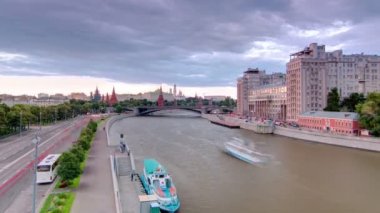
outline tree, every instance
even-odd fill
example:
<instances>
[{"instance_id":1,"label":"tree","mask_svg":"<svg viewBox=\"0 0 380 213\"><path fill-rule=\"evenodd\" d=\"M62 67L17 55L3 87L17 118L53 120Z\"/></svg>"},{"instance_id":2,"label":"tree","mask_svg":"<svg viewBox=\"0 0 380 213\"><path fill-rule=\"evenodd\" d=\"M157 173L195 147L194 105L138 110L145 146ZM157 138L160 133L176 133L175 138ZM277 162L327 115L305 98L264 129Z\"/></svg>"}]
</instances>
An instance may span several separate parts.
<instances>
[{"instance_id":1,"label":"tree","mask_svg":"<svg viewBox=\"0 0 380 213\"><path fill-rule=\"evenodd\" d=\"M85 152L83 148L79 145L76 145L69 151L74 154L80 162L83 162L85 158Z\"/></svg>"},{"instance_id":2,"label":"tree","mask_svg":"<svg viewBox=\"0 0 380 213\"><path fill-rule=\"evenodd\" d=\"M123 109L121 105L120 104L116 104L115 109L116 114L117 113L121 113Z\"/></svg>"},{"instance_id":3,"label":"tree","mask_svg":"<svg viewBox=\"0 0 380 213\"><path fill-rule=\"evenodd\" d=\"M324 111L333 111L337 112L340 111L339 102L339 96L337 88L335 87L336 88L332 88L330 92L328 94L327 101L327 105L325 109L324 107Z\"/></svg>"},{"instance_id":4,"label":"tree","mask_svg":"<svg viewBox=\"0 0 380 213\"><path fill-rule=\"evenodd\" d=\"M59 165L57 173L61 178L63 183L65 183L69 184L70 182L81 174L80 163L79 159L73 153L69 152L64 152L61 156L59 161Z\"/></svg>"},{"instance_id":5,"label":"tree","mask_svg":"<svg viewBox=\"0 0 380 213\"><path fill-rule=\"evenodd\" d=\"M357 112L358 112L360 116L359 121L361 126L367 129L375 136L380 136L380 93L375 92L373 93L368 94L366 101L363 103L359 103L357 107Z\"/></svg>"},{"instance_id":6,"label":"tree","mask_svg":"<svg viewBox=\"0 0 380 213\"><path fill-rule=\"evenodd\" d=\"M364 103L365 99L364 95L362 94L357 93L353 93L348 97L344 98L340 105L341 105L341 107L346 109L347 111L351 112L355 112L356 108L356 106L360 103Z\"/></svg>"}]
</instances>

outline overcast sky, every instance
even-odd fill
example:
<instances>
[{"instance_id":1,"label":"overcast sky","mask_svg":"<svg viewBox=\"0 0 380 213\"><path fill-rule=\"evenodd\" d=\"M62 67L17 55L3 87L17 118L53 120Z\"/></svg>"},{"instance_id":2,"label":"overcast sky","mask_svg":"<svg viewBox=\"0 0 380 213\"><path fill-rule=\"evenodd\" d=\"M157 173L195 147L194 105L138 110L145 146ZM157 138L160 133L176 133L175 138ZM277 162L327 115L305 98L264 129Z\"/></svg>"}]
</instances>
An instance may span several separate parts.
<instances>
[{"instance_id":1,"label":"overcast sky","mask_svg":"<svg viewBox=\"0 0 380 213\"><path fill-rule=\"evenodd\" d=\"M215 93L236 96L234 89L237 77L249 67L264 69L268 72L285 72L285 65L289 58L289 54L298 51L314 41L326 45L328 50L341 49L347 54L354 53L380 54L380 1L370 0L246 0L190 0L186 1L178 0L0 0L0 93L8 91L36 93L42 90L34 84L42 84L37 80L62 79L57 81L57 91L68 92L61 84L75 84L69 80L81 76L82 82L92 79L97 79L107 83L107 91L111 84L123 84L126 89L119 89L120 92L137 92L136 84L146 85L145 89L151 89L147 85L176 84L184 89L187 94L198 91L198 95ZM35 79L32 85L18 83L17 79ZM89 85L78 89L86 92L97 85ZM15 88L5 87L5 82ZM218 88L215 92L210 90L211 87Z\"/></svg>"}]
</instances>

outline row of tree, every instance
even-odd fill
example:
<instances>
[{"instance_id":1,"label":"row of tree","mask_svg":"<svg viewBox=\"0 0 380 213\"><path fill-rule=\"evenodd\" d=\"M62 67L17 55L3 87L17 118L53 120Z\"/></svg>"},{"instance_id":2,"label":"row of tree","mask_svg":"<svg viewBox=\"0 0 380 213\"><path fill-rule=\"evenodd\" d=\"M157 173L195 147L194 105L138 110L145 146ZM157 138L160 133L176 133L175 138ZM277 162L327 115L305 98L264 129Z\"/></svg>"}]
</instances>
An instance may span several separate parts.
<instances>
[{"instance_id":1,"label":"row of tree","mask_svg":"<svg viewBox=\"0 0 380 213\"><path fill-rule=\"evenodd\" d=\"M349 97L347 97L342 100L340 100L340 96L337 88L333 88L328 94L327 99L327 105L324 109L324 111L333 111L340 112L338 111L349 112L356 112L356 106L359 104L363 103L367 100L366 99L363 94L355 93L351 93Z\"/></svg>"},{"instance_id":2,"label":"row of tree","mask_svg":"<svg viewBox=\"0 0 380 213\"><path fill-rule=\"evenodd\" d=\"M115 110L115 111L119 113L124 111L127 109L131 109L136 107L145 106L155 106L158 104L155 102L153 102L146 99L139 100L137 99L128 99L130 100L125 100L120 102L115 105L114 104ZM178 106L194 107L202 105L210 105L210 100L191 97L181 100L176 100L176 104ZM218 101L212 101L211 105L223 107L232 108L236 107L236 102L233 98L228 97L224 99L226 100ZM165 107L166 106L174 106L175 102L166 100L164 102Z\"/></svg>"},{"instance_id":3,"label":"row of tree","mask_svg":"<svg viewBox=\"0 0 380 213\"><path fill-rule=\"evenodd\" d=\"M106 106L103 106L103 104L85 101L75 100L71 100L71 101L61 104L54 106L48 106L42 107L30 105L24 105L18 104L10 107L4 104L0 104L0 136L20 131L20 127L23 130L29 128L30 125L45 125L57 121L64 120L80 115L86 114L92 112L105 112Z\"/></svg>"},{"instance_id":4,"label":"row of tree","mask_svg":"<svg viewBox=\"0 0 380 213\"><path fill-rule=\"evenodd\" d=\"M376 136L380 136L380 93L377 92L369 93L366 98L363 94L355 93L350 94L350 96L345 98L340 102L340 97L337 88L333 88L328 94L327 101L327 105L324 111L332 111L353 112L357 112L359 115L359 122L361 127L369 130L372 135Z\"/></svg>"},{"instance_id":5,"label":"row of tree","mask_svg":"<svg viewBox=\"0 0 380 213\"><path fill-rule=\"evenodd\" d=\"M97 129L97 123L92 120L90 121L85 129L83 129L78 140L74 146L70 150L65 152L61 155L59 160L58 175L61 181L61 186L65 186L70 185L72 181L79 176L82 172L81 163L85 160L86 152L90 149L92 141Z\"/></svg>"}]
</instances>

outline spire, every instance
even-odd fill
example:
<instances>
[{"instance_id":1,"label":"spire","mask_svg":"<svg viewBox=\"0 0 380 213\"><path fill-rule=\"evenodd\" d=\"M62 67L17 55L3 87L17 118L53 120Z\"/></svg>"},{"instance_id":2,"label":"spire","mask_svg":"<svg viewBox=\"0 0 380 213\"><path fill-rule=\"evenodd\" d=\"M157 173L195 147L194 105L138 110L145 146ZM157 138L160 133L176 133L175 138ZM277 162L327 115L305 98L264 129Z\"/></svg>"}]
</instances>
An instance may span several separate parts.
<instances>
[{"instance_id":1,"label":"spire","mask_svg":"<svg viewBox=\"0 0 380 213\"><path fill-rule=\"evenodd\" d=\"M160 92L157 102L157 106L159 107L163 107L164 105L164 100L162 90L162 86L160 86Z\"/></svg>"},{"instance_id":2,"label":"spire","mask_svg":"<svg viewBox=\"0 0 380 213\"><path fill-rule=\"evenodd\" d=\"M93 101L98 102L102 99L101 98L99 91L97 86L94 94Z\"/></svg>"},{"instance_id":3,"label":"spire","mask_svg":"<svg viewBox=\"0 0 380 213\"><path fill-rule=\"evenodd\" d=\"M106 104L110 105L110 101L109 96L107 91L106 98Z\"/></svg>"},{"instance_id":4,"label":"spire","mask_svg":"<svg viewBox=\"0 0 380 213\"><path fill-rule=\"evenodd\" d=\"M109 101L111 106L117 103L118 102L115 91L115 90L114 86L113 89L110 100Z\"/></svg>"}]
</instances>

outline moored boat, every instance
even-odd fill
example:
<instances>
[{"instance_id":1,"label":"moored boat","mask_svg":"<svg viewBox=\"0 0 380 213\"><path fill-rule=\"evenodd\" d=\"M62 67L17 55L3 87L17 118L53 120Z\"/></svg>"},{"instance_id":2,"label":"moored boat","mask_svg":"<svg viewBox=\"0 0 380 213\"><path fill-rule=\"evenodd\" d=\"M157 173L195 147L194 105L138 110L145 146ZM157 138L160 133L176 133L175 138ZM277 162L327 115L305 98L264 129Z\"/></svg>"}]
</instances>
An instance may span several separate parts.
<instances>
[{"instance_id":1,"label":"moored boat","mask_svg":"<svg viewBox=\"0 0 380 213\"><path fill-rule=\"evenodd\" d=\"M176 188L170 176L167 172L165 168L154 159L144 159L144 173L142 176L142 181L146 192L150 195L155 195L161 210L168 212L175 212L180 208L180 203L176 192Z\"/></svg>"}]
</instances>

